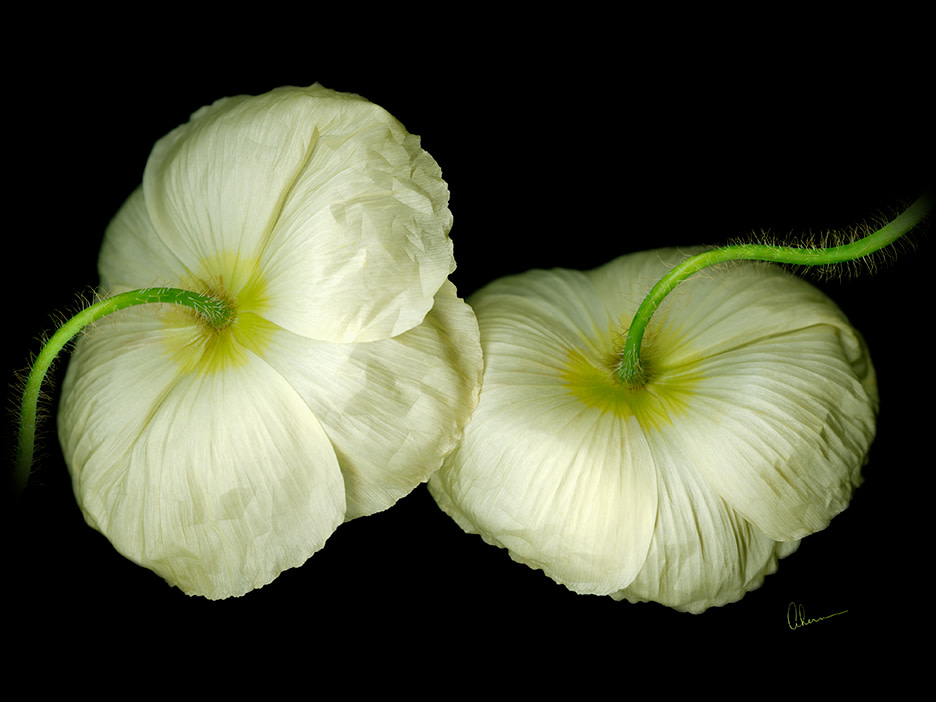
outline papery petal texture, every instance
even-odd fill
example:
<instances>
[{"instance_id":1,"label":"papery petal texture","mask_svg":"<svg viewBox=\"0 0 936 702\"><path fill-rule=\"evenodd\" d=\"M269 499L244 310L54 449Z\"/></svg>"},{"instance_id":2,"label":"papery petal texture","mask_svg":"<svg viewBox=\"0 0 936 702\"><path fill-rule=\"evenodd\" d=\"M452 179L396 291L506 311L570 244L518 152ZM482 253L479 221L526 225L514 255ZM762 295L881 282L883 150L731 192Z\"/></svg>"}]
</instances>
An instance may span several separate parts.
<instances>
[{"instance_id":1,"label":"papery petal texture","mask_svg":"<svg viewBox=\"0 0 936 702\"><path fill-rule=\"evenodd\" d=\"M682 283L659 311L651 332L665 337L649 343L649 356L659 355L660 371L693 377L693 403L686 408L684 424L660 428L673 441L682 441L709 482L732 507L774 540L796 540L827 526L830 520L847 506L874 436L878 402L875 373L862 338L836 306L815 287L772 266L743 263L709 271Z\"/></svg>"},{"instance_id":2,"label":"papery petal texture","mask_svg":"<svg viewBox=\"0 0 936 702\"><path fill-rule=\"evenodd\" d=\"M747 592L761 585L765 576L776 570L779 559L793 552L800 542L775 542L729 507L695 467L695 457L684 453L685 447L664 434L654 434L652 453L659 477L658 512L649 552L636 579L624 589L609 594L616 599L626 599L632 602L656 602L683 611L699 613L712 606L721 606L738 600Z\"/></svg>"},{"instance_id":3,"label":"papery petal texture","mask_svg":"<svg viewBox=\"0 0 936 702\"><path fill-rule=\"evenodd\" d=\"M486 362L481 401L451 466L434 476L429 485L438 502L467 530L479 532L491 542L509 549L513 558L544 571L573 590L584 593L607 592L624 586L635 577L647 552L655 518L656 480L639 426L604 416L600 409L584 406L568 392L563 375L570 353L590 348L588 331L607 327L608 319L590 317L588 285L582 274L568 270L549 273L540 272L491 284L472 300L477 316L484 321L482 344ZM619 470L603 470L606 464L614 464Z\"/></svg>"},{"instance_id":4,"label":"papery petal texture","mask_svg":"<svg viewBox=\"0 0 936 702\"><path fill-rule=\"evenodd\" d=\"M653 316L644 341L643 356L653 371L648 385L637 392L616 384L613 375L629 322L653 284L693 251L663 249L622 257L592 272L535 271L494 282L469 299L478 317L486 365L480 403L461 445L429 483L434 498L466 531L475 532L573 590L638 601L654 601L691 612L737 600L776 569L778 559L794 551L801 537L825 527L849 502L874 435L877 401L875 374L862 339L837 307L816 288L772 266L737 264L708 269L680 284Z\"/></svg>"},{"instance_id":5,"label":"papery petal texture","mask_svg":"<svg viewBox=\"0 0 936 702\"><path fill-rule=\"evenodd\" d=\"M147 164L142 186L132 193L108 227L98 263L105 295L145 287L178 287L220 298L233 311L232 322L217 329L190 310L170 305L130 308L104 319L79 340L64 382L59 419L61 442L84 516L127 557L151 569L187 593L219 598L245 594L311 557L343 521L386 509L429 477L456 446L478 400L482 363L476 318L447 278L453 268L448 191L435 162L391 115L362 98L315 86L219 100L158 142Z\"/></svg>"},{"instance_id":6,"label":"papery petal texture","mask_svg":"<svg viewBox=\"0 0 936 702\"><path fill-rule=\"evenodd\" d=\"M143 191L153 229L189 273L211 280L232 272L224 256L233 252L242 260L256 260L266 276L267 317L278 325L310 338L340 342L367 341L394 336L420 323L432 305L435 293L455 267L448 233L452 224L447 188L437 164L398 121L381 108L357 96L335 92L317 85L306 88L281 88L260 96L227 98L201 110L155 145L144 174ZM224 284L237 288L251 283L239 277Z\"/></svg>"},{"instance_id":7,"label":"papery petal texture","mask_svg":"<svg viewBox=\"0 0 936 702\"><path fill-rule=\"evenodd\" d=\"M341 461L346 488L348 520L385 510L429 477L455 447L477 403L481 377L481 355L476 317L470 307L457 297L454 286L447 282L436 296L436 303L422 324L405 333L389 339L362 344L339 344L312 340L286 332L277 335L263 356L289 382L321 421Z\"/></svg>"},{"instance_id":8,"label":"papery petal texture","mask_svg":"<svg viewBox=\"0 0 936 702\"><path fill-rule=\"evenodd\" d=\"M76 495L87 522L107 536L122 555L156 572L185 591L215 599L244 594L273 580L283 570L298 566L321 547L344 517L345 505L343 482L337 457L320 423L294 390L266 364L245 349L238 364L206 375L193 368L192 348L200 345L198 324L168 324L149 309L136 308L102 322L83 339L69 363L59 416L60 439L70 467Z\"/></svg>"}]
</instances>

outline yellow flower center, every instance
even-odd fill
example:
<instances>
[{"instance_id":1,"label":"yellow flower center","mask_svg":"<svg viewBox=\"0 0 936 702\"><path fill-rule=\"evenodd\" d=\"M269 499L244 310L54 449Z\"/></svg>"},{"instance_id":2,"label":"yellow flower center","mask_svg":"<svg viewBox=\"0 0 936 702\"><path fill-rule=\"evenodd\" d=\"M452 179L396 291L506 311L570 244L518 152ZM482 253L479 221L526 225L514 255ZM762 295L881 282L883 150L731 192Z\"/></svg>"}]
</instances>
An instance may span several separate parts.
<instances>
[{"instance_id":1,"label":"yellow flower center","mask_svg":"<svg viewBox=\"0 0 936 702\"><path fill-rule=\"evenodd\" d=\"M634 390L619 383L615 378L619 349L615 348L615 332L607 334L599 346L592 339L583 347L570 350L563 379L570 393L588 406L623 417L635 417L643 428L651 428L673 423L674 418L685 414L700 376L690 369L673 367L667 364L665 355L654 354L655 349L673 348L674 339L655 338L645 341L645 362L651 368L650 379L644 387Z\"/></svg>"},{"instance_id":2,"label":"yellow flower center","mask_svg":"<svg viewBox=\"0 0 936 702\"><path fill-rule=\"evenodd\" d=\"M165 339L170 353L177 362L193 372L208 374L247 363L249 352L260 355L277 327L262 315L269 306L265 292L266 285L256 260L246 260L234 253L226 252L220 255L202 260L197 274L183 278L181 286L227 301L235 313L234 321L222 328L214 327L205 319L189 308L174 306L165 312L163 320L166 325L179 333L167 333Z\"/></svg>"}]
</instances>

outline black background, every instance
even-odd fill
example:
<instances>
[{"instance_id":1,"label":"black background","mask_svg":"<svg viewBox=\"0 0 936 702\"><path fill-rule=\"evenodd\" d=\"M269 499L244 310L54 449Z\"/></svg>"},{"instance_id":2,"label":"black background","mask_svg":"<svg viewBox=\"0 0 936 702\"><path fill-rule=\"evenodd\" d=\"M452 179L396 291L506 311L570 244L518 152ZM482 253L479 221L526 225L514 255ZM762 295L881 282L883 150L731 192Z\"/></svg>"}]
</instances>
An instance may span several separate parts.
<instances>
[{"instance_id":1,"label":"black background","mask_svg":"<svg viewBox=\"0 0 936 702\"><path fill-rule=\"evenodd\" d=\"M637 18L607 26L602 18L480 21L457 13L417 28L377 18L365 30L362 17L323 20L284 16L238 28L188 27L186 17L119 21L111 30L88 32L88 17L57 18L58 33L26 31L31 40L7 60L7 193L7 368L11 384L56 312L73 310L77 295L96 285L96 256L107 221L139 181L151 145L200 106L228 94L263 92L279 85L313 83L360 94L392 111L439 162L451 189L458 288L465 296L497 277L535 267L593 268L620 254L667 245L715 243L765 228L778 234L842 228L916 197L931 182L934 153L926 108L931 68L918 59L925 37L894 33L904 22L859 33L791 21L789 31L771 33L758 21L711 33L719 18L679 18L678 28ZM693 617L651 604L636 605L574 594L461 531L436 508L423 485L387 512L342 526L311 561L242 598L216 602L186 596L125 559L82 521L49 420L33 484L16 504L7 506L5 583L13 638L49 669L90 652L105 666L118 655L145 656L164 673L215 655L246 664L262 651L287 649L322 666L330 656L364 665L341 676L348 687L379 661L404 661L393 680L406 681L418 670L442 668L464 685L490 669L512 670L514 682L541 677L544 654L561 661L548 672L595 670L631 676L638 656L674 663L710 656L764 655L776 677L790 660L805 666L809 651L839 651L871 660L929 618L924 601L932 440L932 233L915 236L916 249L871 276L820 283L865 335L879 374L882 412L863 487L827 530L809 537L763 586L737 603ZM848 612L794 631L786 623L789 602L802 604L809 617Z\"/></svg>"}]
</instances>

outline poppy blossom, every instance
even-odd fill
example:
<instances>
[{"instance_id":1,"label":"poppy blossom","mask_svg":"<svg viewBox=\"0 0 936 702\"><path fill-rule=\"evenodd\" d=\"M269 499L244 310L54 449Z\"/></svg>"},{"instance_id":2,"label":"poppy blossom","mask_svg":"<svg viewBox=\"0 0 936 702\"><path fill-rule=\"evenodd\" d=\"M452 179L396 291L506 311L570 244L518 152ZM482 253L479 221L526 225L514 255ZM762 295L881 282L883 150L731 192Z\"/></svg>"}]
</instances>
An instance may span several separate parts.
<instances>
[{"instance_id":1,"label":"poppy blossom","mask_svg":"<svg viewBox=\"0 0 936 702\"><path fill-rule=\"evenodd\" d=\"M154 145L139 186L107 228L99 260L102 295L158 286L191 290L222 301L232 313L228 322L213 325L191 309L177 305L139 305L111 314L86 330L77 343L63 383L58 422L60 441L85 521L105 535L120 553L186 592L214 599L245 594L310 558L342 522L386 509L427 479L456 444L477 400L481 368L477 322L447 277L454 270L448 188L435 161L393 116L365 99L315 86L224 99L202 109Z\"/></svg>"},{"instance_id":2,"label":"poppy blossom","mask_svg":"<svg viewBox=\"0 0 936 702\"><path fill-rule=\"evenodd\" d=\"M593 271L537 270L495 281L468 298L479 320L485 367L480 401L461 444L428 483L435 500L460 526L576 592L658 603L693 613L735 601L762 582L805 536L823 528L849 503L874 435L878 402L874 369L862 338L833 302L815 287L773 265L737 261L708 268L683 281L662 303L650 321L643 344L649 380L635 389L616 379L628 325L653 285L692 252L663 249L623 256Z\"/></svg>"}]
</instances>

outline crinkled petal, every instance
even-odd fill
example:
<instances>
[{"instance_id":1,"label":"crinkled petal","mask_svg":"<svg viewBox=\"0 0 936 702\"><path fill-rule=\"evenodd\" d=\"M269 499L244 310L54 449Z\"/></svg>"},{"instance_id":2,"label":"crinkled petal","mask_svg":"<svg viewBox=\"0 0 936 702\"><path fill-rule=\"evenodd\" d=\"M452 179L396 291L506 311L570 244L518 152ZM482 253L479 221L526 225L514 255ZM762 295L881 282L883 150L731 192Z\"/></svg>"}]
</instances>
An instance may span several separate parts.
<instances>
[{"instance_id":1,"label":"crinkled petal","mask_svg":"<svg viewBox=\"0 0 936 702\"><path fill-rule=\"evenodd\" d=\"M454 285L447 282L436 296L436 304L422 324L405 333L389 339L362 344L339 344L315 341L285 332L276 335L263 353L265 359L282 374L318 416L335 447L344 473L347 496L347 520L385 510L428 478L454 448L477 403L482 363L477 323L471 308L456 296Z\"/></svg>"},{"instance_id":2,"label":"crinkled petal","mask_svg":"<svg viewBox=\"0 0 936 702\"><path fill-rule=\"evenodd\" d=\"M796 540L823 528L849 503L875 433L876 398L871 398L843 353L838 329L820 325L749 344L697 362L694 369L700 379L679 437L695 460L698 470L728 503L774 540Z\"/></svg>"},{"instance_id":3,"label":"crinkled petal","mask_svg":"<svg viewBox=\"0 0 936 702\"><path fill-rule=\"evenodd\" d=\"M612 379L630 320L653 284L693 251L665 249L626 256L591 272L535 271L492 283L470 299L478 316L486 362L481 400L461 446L429 484L436 501L462 526L578 591L610 594L635 601L652 600L692 612L736 600L761 582L806 534L821 528L848 503L873 435L877 402L874 372L862 340L831 301L810 285L775 268L743 264L707 270L680 284L650 321L643 350L652 374L647 387L632 393ZM629 564L612 590L614 562ZM624 524L624 536L595 526ZM582 586L587 569L605 575Z\"/></svg>"},{"instance_id":4,"label":"crinkled petal","mask_svg":"<svg viewBox=\"0 0 936 702\"><path fill-rule=\"evenodd\" d=\"M637 420L621 421L616 414L582 404L571 392L563 376L571 353L591 353L589 338L570 322L579 319L581 300L574 292L581 284L581 274L559 271L499 281L471 299L479 319L486 362L481 398L461 445L429 483L434 499L467 531L480 533L488 542L507 548L514 559L539 569L577 592L606 594L629 585L644 563L653 530L657 501L656 474L648 445ZM549 305L538 304L530 288L553 291Z\"/></svg>"},{"instance_id":5,"label":"crinkled petal","mask_svg":"<svg viewBox=\"0 0 936 702\"><path fill-rule=\"evenodd\" d=\"M268 319L290 331L313 338L342 342L375 340L397 334L419 324L432 305L435 294L454 267L449 230L448 190L437 164L389 113L358 96L338 93L316 85L306 88L281 88L256 97L229 97L196 112L190 120L156 143L144 173L143 191L152 228L192 277L222 282L229 291L249 286L257 269L265 276L264 299ZM231 274L228 254L250 263Z\"/></svg>"},{"instance_id":6,"label":"crinkled petal","mask_svg":"<svg viewBox=\"0 0 936 702\"><path fill-rule=\"evenodd\" d=\"M748 522L724 501L695 467L696 456L684 453L685 446L671 435L678 431L673 427L668 431L649 433L652 453L659 472L659 509L650 549L640 574L627 588L611 595L616 599L626 599L632 602L650 601L693 613L699 613L712 606L721 606L738 600L747 592L760 586L765 576L776 571L778 560L795 550L799 542L776 542Z\"/></svg>"},{"instance_id":7,"label":"crinkled petal","mask_svg":"<svg viewBox=\"0 0 936 702\"><path fill-rule=\"evenodd\" d=\"M815 286L772 265L754 262L736 262L705 269L681 283L666 299L651 321L650 336L657 330L667 333L667 364L672 367L693 362L702 357L713 357L759 340L776 338L818 325L829 326L829 333L840 333L841 354L854 368L854 372L870 393L876 391L875 378L863 341L834 302ZM665 250L633 255L644 259L658 257L661 261L656 273L660 277L674 264L695 251Z\"/></svg>"},{"instance_id":8,"label":"crinkled petal","mask_svg":"<svg viewBox=\"0 0 936 702\"><path fill-rule=\"evenodd\" d=\"M147 210L142 188L137 188L123 204L109 224L104 239L98 261L101 289L108 295L146 287L180 287L187 268L165 243L154 226Z\"/></svg>"},{"instance_id":9,"label":"crinkled petal","mask_svg":"<svg viewBox=\"0 0 936 702\"><path fill-rule=\"evenodd\" d=\"M508 549L513 559L542 570L553 579L582 594L608 594L631 583L643 565L652 534L656 504L655 476L646 444L637 424L623 425L594 414L570 418L558 398L543 398L537 389L528 393L492 391L481 400L501 413L493 415L483 412L469 426L465 441L428 484L437 503L466 531L481 534L487 542Z\"/></svg>"},{"instance_id":10,"label":"crinkled petal","mask_svg":"<svg viewBox=\"0 0 936 702\"><path fill-rule=\"evenodd\" d=\"M773 540L796 540L825 527L849 502L875 433L877 398L875 374L864 342L833 302L813 286L774 267L740 263L723 269L708 270L682 283L652 325L647 352L659 371L663 385L681 376L693 390L672 440L681 442L696 468L729 504Z\"/></svg>"},{"instance_id":11,"label":"crinkled petal","mask_svg":"<svg viewBox=\"0 0 936 702\"><path fill-rule=\"evenodd\" d=\"M224 367L201 372L198 326L182 322L179 312L149 307L128 309L104 320L82 338L71 359L64 384L59 417L60 437L78 500L87 522L104 534L124 556L152 570L187 593L214 599L240 595L272 581L282 570L300 565L321 547L344 517L344 488L336 456L319 422L291 387L265 363L245 350Z\"/></svg>"}]
</instances>

